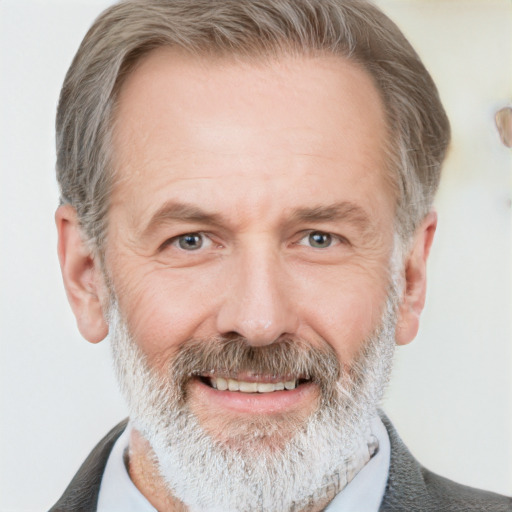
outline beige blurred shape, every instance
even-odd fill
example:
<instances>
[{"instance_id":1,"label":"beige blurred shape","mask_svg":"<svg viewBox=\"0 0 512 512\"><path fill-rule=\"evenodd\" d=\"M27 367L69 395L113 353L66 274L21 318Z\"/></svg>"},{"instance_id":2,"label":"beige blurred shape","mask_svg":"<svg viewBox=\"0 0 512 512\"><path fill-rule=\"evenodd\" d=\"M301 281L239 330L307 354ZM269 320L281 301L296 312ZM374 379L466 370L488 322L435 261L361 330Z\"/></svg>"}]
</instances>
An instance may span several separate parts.
<instances>
[{"instance_id":1,"label":"beige blurred shape","mask_svg":"<svg viewBox=\"0 0 512 512\"><path fill-rule=\"evenodd\" d=\"M496 114L495 119L497 128L503 143L506 147L512 147L512 108L510 105L499 110Z\"/></svg>"}]
</instances>

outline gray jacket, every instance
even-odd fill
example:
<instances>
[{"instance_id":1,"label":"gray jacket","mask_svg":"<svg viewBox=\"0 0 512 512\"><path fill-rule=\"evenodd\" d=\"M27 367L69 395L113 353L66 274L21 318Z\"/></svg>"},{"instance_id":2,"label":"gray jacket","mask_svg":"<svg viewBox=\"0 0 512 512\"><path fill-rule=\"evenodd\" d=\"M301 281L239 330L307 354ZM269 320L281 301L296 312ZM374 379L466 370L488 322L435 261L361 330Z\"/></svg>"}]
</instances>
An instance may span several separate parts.
<instances>
[{"instance_id":1,"label":"gray jacket","mask_svg":"<svg viewBox=\"0 0 512 512\"><path fill-rule=\"evenodd\" d=\"M389 475L385 494L378 512L512 512L512 499L489 492L466 487L432 473L423 467L416 461L402 441L387 418L381 416L389 435L391 447L391 459ZM51 508L49 512L96 512L100 485L106 463L115 442L125 429L127 420L119 424L106 435L94 449L83 464L57 503Z\"/></svg>"}]
</instances>

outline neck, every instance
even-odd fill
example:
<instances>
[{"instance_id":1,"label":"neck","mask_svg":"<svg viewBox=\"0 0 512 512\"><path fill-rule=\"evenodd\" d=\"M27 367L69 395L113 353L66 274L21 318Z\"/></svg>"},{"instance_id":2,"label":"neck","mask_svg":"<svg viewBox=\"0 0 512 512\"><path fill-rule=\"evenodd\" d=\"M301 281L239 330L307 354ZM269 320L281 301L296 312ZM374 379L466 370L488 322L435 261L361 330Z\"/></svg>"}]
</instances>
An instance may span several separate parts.
<instances>
[{"instance_id":1,"label":"neck","mask_svg":"<svg viewBox=\"0 0 512 512\"><path fill-rule=\"evenodd\" d=\"M187 512L188 508L179 500L169 493L168 489L158 469L155 455L148 441L144 439L138 431L133 429L131 433L129 445L129 458L128 467L129 475L132 481L137 488L158 512Z\"/></svg>"}]
</instances>

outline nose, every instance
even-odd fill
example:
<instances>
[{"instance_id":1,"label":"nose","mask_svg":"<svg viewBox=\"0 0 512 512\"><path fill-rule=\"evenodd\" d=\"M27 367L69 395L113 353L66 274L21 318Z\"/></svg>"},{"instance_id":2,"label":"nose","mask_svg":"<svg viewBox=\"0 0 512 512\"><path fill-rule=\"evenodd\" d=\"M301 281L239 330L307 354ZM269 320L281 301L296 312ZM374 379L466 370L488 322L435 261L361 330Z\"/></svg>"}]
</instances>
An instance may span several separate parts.
<instances>
[{"instance_id":1,"label":"nose","mask_svg":"<svg viewBox=\"0 0 512 512\"><path fill-rule=\"evenodd\" d=\"M287 278L280 262L278 254L260 248L259 250L247 250L238 255L236 261L232 261L229 270L228 285L217 318L217 328L220 335L235 334L242 336L253 346L263 346L271 344L284 335L290 335L295 333L298 323L297 313L293 307L291 284Z\"/></svg>"}]
</instances>

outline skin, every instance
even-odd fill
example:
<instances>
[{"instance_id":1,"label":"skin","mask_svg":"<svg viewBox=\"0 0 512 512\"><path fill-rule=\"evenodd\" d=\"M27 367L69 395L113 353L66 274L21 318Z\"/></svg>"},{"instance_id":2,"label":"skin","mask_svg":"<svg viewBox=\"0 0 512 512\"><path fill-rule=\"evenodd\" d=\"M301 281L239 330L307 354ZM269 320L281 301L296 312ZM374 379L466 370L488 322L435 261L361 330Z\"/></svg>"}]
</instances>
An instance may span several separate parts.
<instances>
[{"instance_id":1,"label":"skin","mask_svg":"<svg viewBox=\"0 0 512 512\"><path fill-rule=\"evenodd\" d=\"M114 150L117 178L111 201L105 260L121 310L133 336L156 371L163 371L180 345L189 339L238 333L255 346L269 345L284 336L300 337L314 346L331 345L343 365L349 366L381 318L389 281L389 263L393 247L394 194L385 173L386 122L381 99L369 75L355 64L333 56L301 57L284 56L271 61L241 62L193 58L164 47L147 55L127 78L121 90L114 139ZM102 306L107 301L107 292L97 260L82 241L74 209L66 205L57 209L56 218L59 235L59 254L66 290L82 335L91 342L101 341L109 331ZM258 396L214 390L192 379L188 387L189 404L212 437L222 437L220 425L257 415L290 414L305 419L317 406L318 390L314 388ZM404 293L400 304L396 340L401 345L415 338L425 295L425 267L436 224L436 214L430 213L418 229L403 267ZM135 432L130 445L130 473L137 486L159 510L181 510L158 481L148 444ZM183 235L196 233L203 246L193 250L182 249ZM311 246L311 232L321 232L319 239L326 243L320 247Z\"/></svg>"}]
</instances>

